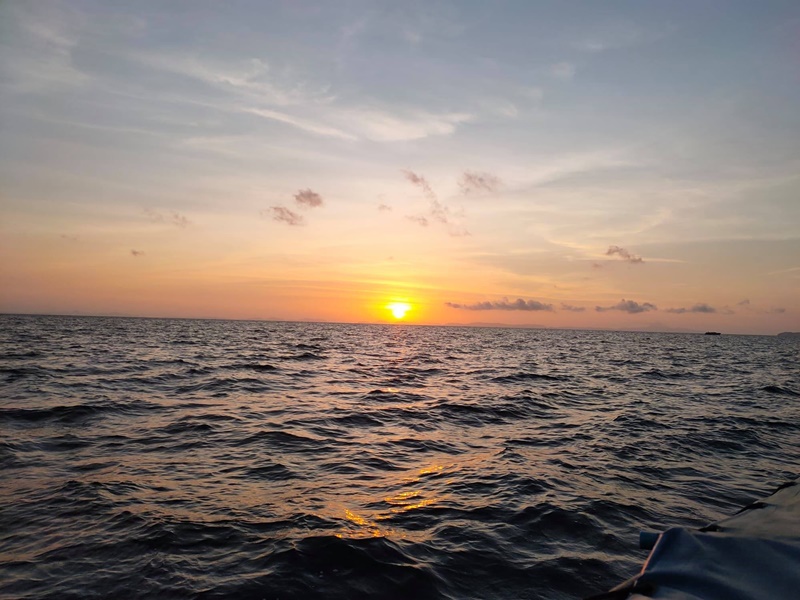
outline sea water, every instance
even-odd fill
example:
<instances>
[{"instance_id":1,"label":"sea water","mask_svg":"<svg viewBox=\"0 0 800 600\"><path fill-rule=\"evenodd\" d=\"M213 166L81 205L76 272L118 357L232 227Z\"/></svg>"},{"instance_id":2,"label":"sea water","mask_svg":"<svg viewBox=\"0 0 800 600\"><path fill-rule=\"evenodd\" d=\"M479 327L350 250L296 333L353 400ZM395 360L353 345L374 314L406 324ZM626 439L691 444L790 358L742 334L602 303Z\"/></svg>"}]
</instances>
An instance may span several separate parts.
<instances>
[{"instance_id":1,"label":"sea water","mask_svg":"<svg viewBox=\"0 0 800 600\"><path fill-rule=\"evenodd\" d=\"M604 589L635 573L646 554L637 548L637 531L701 525L729 514L797 474L800 461L800 342L795 338L590 331L119 318L0 316L0 596L19 598L574 598Z\"/></svg>"}]
</instances>

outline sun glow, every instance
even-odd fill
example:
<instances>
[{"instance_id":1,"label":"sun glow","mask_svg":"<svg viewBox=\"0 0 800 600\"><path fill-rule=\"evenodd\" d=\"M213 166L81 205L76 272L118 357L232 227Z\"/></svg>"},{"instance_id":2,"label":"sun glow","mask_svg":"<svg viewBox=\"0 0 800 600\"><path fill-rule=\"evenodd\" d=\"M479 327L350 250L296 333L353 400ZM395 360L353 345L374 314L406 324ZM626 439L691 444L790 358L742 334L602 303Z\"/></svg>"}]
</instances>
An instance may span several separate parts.
<instances>
[{"instance_id":1,"label":"sun glow","mask_svg":"<svg viewBox=\"0 0 800 600\"><path fill-rule=\"evenodd\" d=\"M393 302L386 305L386 309L390 311L394 317L394 318L399 320L404 318L411 309L410 304L402 302Z\"/></svg>"}]
</instances>

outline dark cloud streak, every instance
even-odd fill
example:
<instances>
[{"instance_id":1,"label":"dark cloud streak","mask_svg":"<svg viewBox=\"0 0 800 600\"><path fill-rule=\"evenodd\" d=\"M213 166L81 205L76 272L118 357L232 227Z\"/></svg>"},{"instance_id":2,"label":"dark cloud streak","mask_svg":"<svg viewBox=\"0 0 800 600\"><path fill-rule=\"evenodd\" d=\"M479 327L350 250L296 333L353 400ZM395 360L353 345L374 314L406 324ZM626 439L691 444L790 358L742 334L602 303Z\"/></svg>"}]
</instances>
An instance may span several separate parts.
<instances>
[{"instance_id":1,"label":"dark cloud streak","mask_svg":"<svg viewBox=\"0 0 800 600\"><path fill-rule=\"evenodd\" d=\"M674 314L697 313L712 314L718 312L716 308L704 303L698 303L689 308L679 307L681 308L675 308L665 309L665 312Z\"/></svg>"}]
</instances>

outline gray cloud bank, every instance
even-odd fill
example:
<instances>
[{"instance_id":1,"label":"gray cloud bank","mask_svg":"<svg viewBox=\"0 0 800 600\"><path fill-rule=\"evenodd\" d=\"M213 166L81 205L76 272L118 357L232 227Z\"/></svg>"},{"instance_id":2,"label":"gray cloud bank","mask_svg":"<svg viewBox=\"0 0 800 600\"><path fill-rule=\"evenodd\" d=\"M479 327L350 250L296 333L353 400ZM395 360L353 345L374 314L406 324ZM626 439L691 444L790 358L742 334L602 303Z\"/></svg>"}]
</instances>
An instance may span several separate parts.
<instances>
[{"instance_id":1,"label":"gray cloud bank","mask_svg":"<svg viewBox=\"0 0 800 600\"><path fill-rule=\"evenodd\" d=\"M544 303L534 300L526 300L519 298L513 302L506 299L500 301L488 301L471 304L463 304L450 302L446 302L445 305L451 308L465 310L479 311L490 310L525 311L553 311L553 305Z\"/></svg>"},{"instance_id":2,"label":"gray cloud bank","mask_svg":"<svg viewBox=\"0 0 800 600\"><path fill-rule=\"evenodd\" d=\"M562 310L564 310L572 312L583 312L586 310L585 307L580 307L563 303L561 305Z\"/></svg>"},{"instance_id":3,"label":"gray cloud bank","mask_svg":"<svg viewBox=\"0 0 800 600\"><path fill-rule=\"evenodd\" d=\"M641 304L635 301L622 299L620 302L614 305L606 307L596 306L595 309L598 312L614 311L613 310L625 312L632 314L636 314L645 312L658 310L654 304L647 302Z\"/></svg>"}]
</instances>

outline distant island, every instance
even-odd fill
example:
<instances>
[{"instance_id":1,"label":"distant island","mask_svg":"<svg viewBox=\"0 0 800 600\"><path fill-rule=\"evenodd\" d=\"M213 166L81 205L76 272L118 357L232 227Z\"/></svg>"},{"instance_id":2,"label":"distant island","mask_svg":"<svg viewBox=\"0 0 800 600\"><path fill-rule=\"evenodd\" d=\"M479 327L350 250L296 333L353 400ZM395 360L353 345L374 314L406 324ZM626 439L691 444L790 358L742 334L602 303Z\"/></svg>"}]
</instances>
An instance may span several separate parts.
<instances>
[{"instance_id":1,"label":"distant island","mask_svg":"<svg viewBox=\"0 0 800 600\"><path fill-rule=\"evenodd\" d=\"M776 334L780 337L800 337L800 332L782 332L778 334Z\"/></svg>"},{"instance_id":2,"label":"distant island","mask_svg":"<svg viewBox=\"0 0 800 600\"><path fill-rule=\"evenodd\" d=\"M705 335L721 335L721 333L719 332L711 331L707 331L706 330Z\"/></svg>"}]
</instances>

